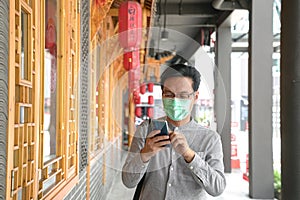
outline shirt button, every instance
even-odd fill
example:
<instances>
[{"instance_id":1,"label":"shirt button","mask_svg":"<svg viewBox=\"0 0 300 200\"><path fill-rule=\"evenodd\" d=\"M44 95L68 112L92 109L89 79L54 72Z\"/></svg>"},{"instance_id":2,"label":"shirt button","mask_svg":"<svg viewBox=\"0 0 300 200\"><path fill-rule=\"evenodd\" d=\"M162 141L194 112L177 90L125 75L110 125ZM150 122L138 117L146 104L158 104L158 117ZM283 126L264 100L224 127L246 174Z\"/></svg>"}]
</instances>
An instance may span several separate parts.
<instances>
[{"instance_id":1,"label":"shirt button","mask_svg":"<svg viewBox=\"0 0 300 200\"><path fill-rule=\"evenodd\" d=\"M172 172L174 168L172 167L170 169Z\"/></svg>"},{"instance_id":2,"label":"shirt button","mask_svg":"<svg viewBox=\"0 0 300 200\"><path fill-rule=\"evenodd\" d=\"M190 166L191 171L193 168L193 166Z\"/></svg>"},{"instance_id":3,"label":"shirt button","mask_svg":"<svg viewBox=\"0 0 300 200\"><path fill-rule=\"evenodd\" d=\"M170 182L168 185L170 188L172 186Z\"/></svg>"}]
</instances>

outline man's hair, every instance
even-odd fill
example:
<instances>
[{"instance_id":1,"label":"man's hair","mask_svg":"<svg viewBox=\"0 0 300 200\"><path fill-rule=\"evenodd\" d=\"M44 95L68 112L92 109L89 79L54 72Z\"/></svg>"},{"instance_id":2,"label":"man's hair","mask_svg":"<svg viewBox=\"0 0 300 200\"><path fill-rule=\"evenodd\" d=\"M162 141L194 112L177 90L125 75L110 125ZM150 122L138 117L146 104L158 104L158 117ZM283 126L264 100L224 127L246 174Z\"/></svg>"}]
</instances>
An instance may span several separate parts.
<instances>
[{"instance_id":1,"label":"man's hair","mask_svg":"<svg viewBox=\"0 0 300 200\"><path fill-rule=\"evenodd\" d=\"M200 81L200 78L201 76L197 69L195 67L189 66L182 64L175 64L170 66L162 73L160 82L161 86L162 91L163 90L166 79L173 77L186 77L191 78L193 82L192 86L194 91L197 91L199 87L201 79Z\"/></svg>"}]
</instances>

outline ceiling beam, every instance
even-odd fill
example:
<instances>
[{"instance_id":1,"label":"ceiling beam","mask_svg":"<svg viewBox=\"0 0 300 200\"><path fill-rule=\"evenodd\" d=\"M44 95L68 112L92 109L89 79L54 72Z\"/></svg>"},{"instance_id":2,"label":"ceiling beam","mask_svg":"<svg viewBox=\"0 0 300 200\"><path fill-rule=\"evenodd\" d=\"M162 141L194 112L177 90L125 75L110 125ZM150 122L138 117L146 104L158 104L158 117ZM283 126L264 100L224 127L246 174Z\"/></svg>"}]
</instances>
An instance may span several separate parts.
<instances>
[{"instance_id":1,"label":"ceiling beam","mask_svg":"<svg viewBox=\"0 0 300 200\"><path fill-rule=\"evenodd\" d=\"M239 52L242 53L249 52L249 47L232 47L232 52L239 53ZM274 53L279 52L280 52L280 46L275 46L274 48L273 46L273 51ZM210 51L213 52L215 51L215 48L213 47L211 47Z\"/></svg>"},{"instance_id":2,"label":"ceiling beam","mask_svg":"<svg viewBox=\"0 0 300 200\"><path fill-rule=\"evenodd\" d=\"M227 26L231 26L231 15L233 11L223 11L222 13L217 20L216 23L217 26L223 26L223 27Z\"/></svg>"},{"instance_id":3,"label":"ceiling beam","mask_svg":"<svg viewBox=\"0 0 300 200\"><path fill-rule=\"evenodd\" d=\"M183 15L187 15L197 17L201 17L205 18L216 17L220 11L218 11L212 7L210 3L181 3L183 4L177 3L167 3L166 14L169 15L179 15L177 16ZM164 4L163 2L159 5L158 3L157 6L157 15L164 15ZM159 7L161 8L159 11Z\"/></svg>"},{"instance_id":4,"label":"ceiling beam","mask_svg":"<svg viewBox=\"0 0 300 200\"><path fill-rule=\"evenodd\" d=\"M167 24L167 27L170 28L174 27L187 28L203 28L201 27L206 28L214 28L217 26L213 24Z\"/></svg>"}]
</instances>

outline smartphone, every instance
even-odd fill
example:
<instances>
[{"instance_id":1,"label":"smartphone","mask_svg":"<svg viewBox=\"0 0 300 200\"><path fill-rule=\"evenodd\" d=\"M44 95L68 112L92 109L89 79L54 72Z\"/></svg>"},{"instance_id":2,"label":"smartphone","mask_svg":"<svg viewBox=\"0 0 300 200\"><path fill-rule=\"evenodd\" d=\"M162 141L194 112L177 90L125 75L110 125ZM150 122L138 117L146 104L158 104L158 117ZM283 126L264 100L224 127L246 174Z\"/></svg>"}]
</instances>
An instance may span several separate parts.
<instances>
[{"instance_id":1,"label":"smartphone","mask_svg":"<svg viewBox=\"0 0 300 200\"><path fill-rule=\"evenodd\" d=\"M161 132L155 136L169 135L168 126L167 121L163 120L152 120L153 128L153 130L161 130ZM171 145L167 145L165 146L169 146Z\"/></svg>"}]
</instances>

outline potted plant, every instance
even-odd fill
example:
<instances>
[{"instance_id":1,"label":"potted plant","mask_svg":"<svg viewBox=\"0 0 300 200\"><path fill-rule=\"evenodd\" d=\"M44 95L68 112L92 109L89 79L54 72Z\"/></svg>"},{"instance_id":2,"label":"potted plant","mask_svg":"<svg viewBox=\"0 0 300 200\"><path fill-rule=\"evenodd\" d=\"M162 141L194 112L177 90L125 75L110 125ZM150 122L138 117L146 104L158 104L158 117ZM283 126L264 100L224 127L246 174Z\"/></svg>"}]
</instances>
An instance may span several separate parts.
<instances>
[{"instance_id":1,"label":"potted plant","mask_svg":"<svg viewBox=\"0 0 300 200\"><path fill-rule=\"evenodd\" d=\"M281 200L281 175L279 171L278 170L274 170L274 194L276 199Z\"/></svg>"}]
</instances>

